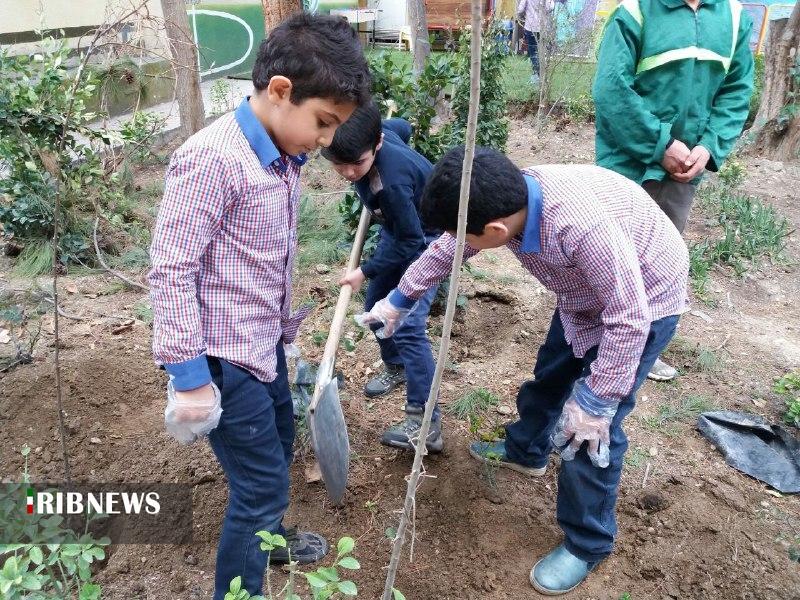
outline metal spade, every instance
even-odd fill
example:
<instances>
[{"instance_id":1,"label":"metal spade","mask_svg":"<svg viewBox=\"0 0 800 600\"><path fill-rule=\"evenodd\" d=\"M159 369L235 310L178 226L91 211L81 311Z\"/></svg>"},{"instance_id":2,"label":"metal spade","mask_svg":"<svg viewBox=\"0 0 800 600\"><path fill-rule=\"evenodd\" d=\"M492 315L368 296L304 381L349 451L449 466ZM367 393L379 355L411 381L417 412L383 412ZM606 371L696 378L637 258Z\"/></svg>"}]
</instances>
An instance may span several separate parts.
<instances>
[{"instance_id":1,"label":"metal spade","mask_svg":"<svg viewBox=\"0 0 800 600\"><path fill-rule=\"evenodd\" d=\"M351 286L346 285L341 288L317 377L313 396L308 408L308 419L312 443L329 498L336 506L341 504L346 488L350 455L348 432L339 398L337 380L334 376L335 357L352 292ZM370 213L363 207L347 267L347 273L358 267L370 220Z\"/></svg>"}]
</instances>

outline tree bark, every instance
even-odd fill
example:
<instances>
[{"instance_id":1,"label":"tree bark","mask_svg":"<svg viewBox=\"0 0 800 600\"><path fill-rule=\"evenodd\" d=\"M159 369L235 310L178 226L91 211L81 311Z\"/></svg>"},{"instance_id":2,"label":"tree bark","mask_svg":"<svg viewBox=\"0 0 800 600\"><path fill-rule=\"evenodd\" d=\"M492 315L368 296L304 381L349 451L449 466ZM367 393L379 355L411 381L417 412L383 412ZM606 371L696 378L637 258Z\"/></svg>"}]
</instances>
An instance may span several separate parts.
<instances>
[{"instance_id":1,"label":"tree bark","mask_svg":"<svg viewBox=\"0 0 800 600\"><path fill-rule=\"evenodd\" d=\"M175 84L175 91L180 117L180 138L185 139L201 129L205 123L205 113L200 84L200 77L196 46L193 38L184 0L161 0L172 61L176 77Z\"/></svg>"},{"instance_id":2,"label":"tree bark","mask_svg":"<svg viewBox=\"0 0 800 600\"><path fill-rule=\"evenodd\" d=\"M267 37L270 31L290 15L303 9L302 0L262 0L262 4L265 22L265 37Z\"/></svg>"},{"instance_id":3,"label":"tree bark","mask_svg":"<svg viewBox=\"0 0 800 600\"><path fill-rule=\"evenodd\" d=\"M431 51L428 33L426 9L425 4L425 0L408 0L408 11L412 30L413 48L413 73L416 78L424 69L426 61Z\"/></svg>"},{"instance_id":4,"label":"tree bark","mask_svg":"<svg viewBox=\"0 0 800 600\"><path fill-rule=\"evenodd\" d=\"M800 96L800 72L798 72L798 52L800 52L800 3L794 7L789 19L771 20L765 58L764 85L761 102L752 130L755 135L754 149L759 154L774 160L789 160L797 158L800 147Z\"/></svg>"}]
</instances>

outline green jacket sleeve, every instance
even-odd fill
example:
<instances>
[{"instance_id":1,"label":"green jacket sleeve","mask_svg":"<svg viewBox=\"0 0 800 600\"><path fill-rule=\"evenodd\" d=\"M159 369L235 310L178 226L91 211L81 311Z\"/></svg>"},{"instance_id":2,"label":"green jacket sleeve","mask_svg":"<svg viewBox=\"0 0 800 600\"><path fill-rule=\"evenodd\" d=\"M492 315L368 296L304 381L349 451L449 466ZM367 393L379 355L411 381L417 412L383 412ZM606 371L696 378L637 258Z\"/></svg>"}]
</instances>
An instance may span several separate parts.
<instances>
[{"instance_id":1,"label":"green jacket sleeve","mask_svg":"<svg viewBox=\"0 0 800 600\"><path fill-rule=\"evenodd\" d=\"M750 99L753 91L754 61L749 45L752 27L752 22L748 14L743 11L738 35L738 39L729 70L723 83L714 99L707 126L698 144L709 150L711 157L707 166L708 170L717 171L733 148L741 133L749 112Z\"/></svg>"},{"instance_id":2,"label":"green jacket sleeve","mask_svg":"<svg viewBox=\"0 0 800 600\"><path fill-rule=\"evenodd\" d=\"M620 7L610 16L600 47L597 63L597 70L592 90L597 117L597 127L605 129L604 134L613 139L620 151L645 164L660 163L671 136L671 122L663 123L647 109L643 99L634 89L634 80L639 57L641 27L625 9Z\"/></svg>"}]
</instances>

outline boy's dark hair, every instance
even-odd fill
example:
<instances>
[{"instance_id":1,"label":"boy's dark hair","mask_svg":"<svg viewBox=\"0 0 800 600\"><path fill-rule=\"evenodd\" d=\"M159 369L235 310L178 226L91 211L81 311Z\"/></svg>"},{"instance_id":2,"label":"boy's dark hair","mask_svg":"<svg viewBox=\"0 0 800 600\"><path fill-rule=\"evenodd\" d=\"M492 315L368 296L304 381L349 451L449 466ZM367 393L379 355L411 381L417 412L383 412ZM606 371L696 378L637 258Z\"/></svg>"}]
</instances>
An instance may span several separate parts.
<instances>
[{"instance_id":1,"label":"boy's dark hair","mask_svg":"<svg viewBox=\"0 0 800 600\"><path fill-rule=\"evenodd\" d=\"M381 114L376 104L372 101L365 105L358 107L344 123L337 128L330 146L322 149L322 155L331 162L343 164L349 164L357 162L365 151L374 150L381 141L382 128Z\"/></svg>"},{"instance_id":2,"label":"boy's dark hair","mask_svg":"<svg viewBox=\"0 0 800 600\"><path fill-rule=\"evenodd\" d=\"M503 154L491 148L477 146L472 169L466 232L481 236L487 223L509 216L526 207L528 202L527 186L521 171ZM464 155L464 146L458 146L448 151L436 164L424 188L421 203L421 217L427 228L453 231L457 228L460 187Z\"/></svg>"},{"instance_id":3,"label":"boy's dark hair","mask_svg":"<svg viewBox=\"0 0 800 600\"><path fill-rule=\"evenodd\" d=\"M322 15L312 15L305 13L297 13L282 21L261 43L252 73L253 86L259 91L265 89L273 76L286 76L293 84L290 99L295 105L310 97L330 98L338 102L353 102L360 106L370 100L371 81L369 70L358 35L344 18Z\"/></svg>"}]
</instances>

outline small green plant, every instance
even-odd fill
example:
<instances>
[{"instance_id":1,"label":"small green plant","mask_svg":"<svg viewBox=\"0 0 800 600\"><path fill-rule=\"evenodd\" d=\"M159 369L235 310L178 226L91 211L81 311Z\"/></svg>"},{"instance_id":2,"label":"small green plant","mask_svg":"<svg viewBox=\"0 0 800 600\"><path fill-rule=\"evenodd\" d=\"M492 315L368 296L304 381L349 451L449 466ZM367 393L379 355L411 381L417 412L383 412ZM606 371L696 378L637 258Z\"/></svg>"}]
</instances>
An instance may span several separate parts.
<instances>
[{"instance_id":1,"label":"small green plant","mask_svg":"<svg viewBox=\"0 0 800 600\"><path fill-rule=\"evenodd\" d=\"M123 123L120 129L121 138L125 143L128 157L135 163L143 163L149 160L153 155L151 148L153 138L163 129L166 118L162 115L151 112L137 111L130 119Z\"/></svg>"},{"instance_id":2,"label":"small green plant","mask_svg":"<svg viewBox=\"0 0 800 600\"><path fill-rule=\"evenodd\" d=\"M210 89L211 111L212 115L220 115L231 111L234 107L234 102L232 90L230 83L224 78L220 78L215 80Z\"/></svg>"},{"instance_id":3,"label":"small green plant","mask_svg":"<svg viewBox=\"0 0 800 600\"><path fill-rule=\"evenodd\" d=\"M783 398L786 405L786 411L784 415L784 421L789 424L794 426L800 428L800 370L787 374L776 381L773 387L774 392Z\"/></svg>"},{"instance_id":4,"label":"small green plant","mask_svg":"<svg viewBox=\"0 0 800 600\"><path fill-rule=\"evenodd\" d=\"M315 571L302 573L311 590L313 600L325 600L350 596L357 596L357 587L355 583L340 576L340 569L353 570L361 569L359 562L351 555L356 543L351 537L342 537L337 544L337 554L331 567L319 567ZM225 596L225 600L302 600L295 590L296 561L289 564L289 577L282 589L275 594L272 590L268 568L265 572L266 596L252 596L245 590L241 589L241 577L237 577L232 580L228 591ZM261 550L269 553L278 548L287 548L287 541L282 535L260 531L255 534L261 539L260 546Z\"/></svg>"},{"instance_id":5,"label":"small green plant","mask_svg":"<svg viewBox=\"0 0 800 600\"><path fill-rule=\"evenodd\" d=\"M447 412L459 419L469 419L477 415L488 408L495 406L499 403L499 398L486 389L481 388L471 390L447 408Z\"/></svg>"},{"instance_id":6,"label":"small green plant","mask_svg":"<svg viewBox=\"0 0 800 600\"><path fill-rule=\"evenodd\" d=\"M734 155L727 159L723 166L719 169L718 176L722 185L728 189L735 189L741 186L747 174L744 162Z\"/></svg>"},{"instance_id":7,"label":"small green plant","mask_svg":"<svg viewBox=\"0 0 800 600\"><path fill-rule=\"evenodd\" d=\"M65 527L64 519L61 515L28 514L21 509L20 499L25 496L25 488L29 485L28 464L29 448L26 444L21 450L24 460L22 484L4 484L0 500L0 530L3 539L17 541L0 545L0 596L6 600L27 600L57 597L62 598L77 597L81 600L100 599L100 587L92 582L92 564L105 558L105 548L110 542L107 537L96 541L87 531L80 535Z\"/></svg>"},{"instance_id":8,"label":"small green plant","mask_svg":"<svg viewBox=\"0 0 800 600\"><path fill-rule=\"evenodd\" d=\"M135 303L133 307L133 311L135 318L149 325L152 324L154 318L152 306L148 298L143 298Z\"/></svg>"},{"instance_id":9,"label":"small green plant","mask_svg":"<svg viewBox=\"0 0 800 600\"><path fill-rule=\"evenodd\" d=\"M564 109L567 116L575 123L586 123L593 122L595 114L594 102L592 96L587 93L582 93L572 96L567 96L564 103Z\"/></svg>"},{"instance_id":10,"label":"small green plant","mask_svg":"<svg viewBox=\"0 0 800 600\"><path fill-rule=\"evenodd\" d=\"M497 481L496 476L500 466L502 455L495 452L487 452L485 456L487 460L482 462L482 473L483 477L490 489L497 491Z\"/></svg>"},{"instance_id":11,"label":"small green plant","mask_svg":"<svg viewBox=\"0 0 800 600\"><path fill-rule=\"evenodd\" d=\"M643 421L651 428L659 430L663 429L669 425L673 425L680 422L685 422L696 417L701 413L712 409L713 405L708 399L703 396L697 395L691 395L681 400L680 405L676 406L671 404L661 404L658 408L657 416L643 417ZM667 433L674 432L671 429Z\"/></svg>"}]
</instances>

